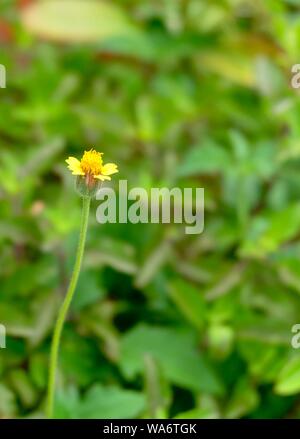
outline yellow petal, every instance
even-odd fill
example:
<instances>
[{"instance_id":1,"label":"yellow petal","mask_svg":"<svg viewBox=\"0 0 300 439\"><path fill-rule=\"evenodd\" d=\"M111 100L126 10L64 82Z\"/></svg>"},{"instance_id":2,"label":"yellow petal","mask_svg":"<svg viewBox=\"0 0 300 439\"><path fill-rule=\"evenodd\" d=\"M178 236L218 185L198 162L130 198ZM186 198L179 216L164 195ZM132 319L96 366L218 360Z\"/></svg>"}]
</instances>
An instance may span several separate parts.
<instances>
[{"instance_id":1,"label":"yellow petal","mask_svg":"<svg viewBox=\"0 0 300 439\"><path fill-rule=\"evenodd\" d=\"M69 157L66 161L66 162L68 165L68 169L70 169L71 170L73 175L85 175L81 168L80 161L74 157Z\"/></svg>"},{"instance_id":2,"label":"yellow petal","mask_svg":"<svg viewBox=\"0 0 300 439\"><path fill-rule=\"evenodd\" d=\"M93 177L96 179L98 179L102 181L109 180L111 180L111 177L107 176L105 176L101 174L102 175L97 175Z\"/></svg>"},{"instance_id":3,"label":"yellow petal","mask_svg":"<svg viewBox=\"0 0 300 439\"><path fill-rule=\"evenodd\" d=\"M119 172L117 168L117 165L113 163L107 163L106 165L102 166L101 173L106 176L111 175L115 173Z\"/></svg>"},{"instance_id":4,"label":"yellow petal","mask_svg":"<svg viewBox=\"0 0 300 439\"><path fill-rule=\"evenodd\" d=\"M94 178L97 179L102 180L100 181L111 180L111 177L107 176L100 174L102 175L95 175Z\"/></svg>"}]
</instances>

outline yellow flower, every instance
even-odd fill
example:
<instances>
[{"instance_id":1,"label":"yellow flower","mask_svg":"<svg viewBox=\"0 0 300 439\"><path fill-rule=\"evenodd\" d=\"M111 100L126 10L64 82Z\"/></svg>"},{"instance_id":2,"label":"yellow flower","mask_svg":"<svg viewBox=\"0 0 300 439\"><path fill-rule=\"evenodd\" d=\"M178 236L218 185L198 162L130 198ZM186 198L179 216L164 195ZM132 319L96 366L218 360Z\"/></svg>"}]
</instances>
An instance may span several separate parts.
<instances>
[{"instance_id":1,"label":"yellow flower","mask_svg":"<svg viewBox=\"0 0 300 439\"><path fill-rule=\"evenodd\" d=\"M69 157L66 162L73 175L81 176L85 176L87 183L90 184L94 178L102 181L107 180L111 180L110 174L111 175L118 172L117 165L112 163L103 164L102 156L103 154L92 149L89 151L85 151L80 161L74 157Z\"/></svg>"}]
</instances>

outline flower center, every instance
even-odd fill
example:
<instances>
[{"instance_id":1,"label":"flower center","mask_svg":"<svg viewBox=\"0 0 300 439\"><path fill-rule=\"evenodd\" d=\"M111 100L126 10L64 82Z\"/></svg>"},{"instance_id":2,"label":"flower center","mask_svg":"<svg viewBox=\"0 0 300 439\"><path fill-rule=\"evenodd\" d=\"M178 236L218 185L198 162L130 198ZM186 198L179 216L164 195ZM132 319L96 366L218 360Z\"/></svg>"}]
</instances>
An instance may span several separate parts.
<instances>
[{"instance_id":1,"label":"flower center","mask_svg":"<svg viewBox=\"0 0 300 439\"><path fill-rule=\"evenodd\" d=\"M85 174L97 175L101 174L102 162L102 158L101 156L102 154L94 150L90 150L85 152L81 160L81 168Z\"/></svg>"}]
</instances>

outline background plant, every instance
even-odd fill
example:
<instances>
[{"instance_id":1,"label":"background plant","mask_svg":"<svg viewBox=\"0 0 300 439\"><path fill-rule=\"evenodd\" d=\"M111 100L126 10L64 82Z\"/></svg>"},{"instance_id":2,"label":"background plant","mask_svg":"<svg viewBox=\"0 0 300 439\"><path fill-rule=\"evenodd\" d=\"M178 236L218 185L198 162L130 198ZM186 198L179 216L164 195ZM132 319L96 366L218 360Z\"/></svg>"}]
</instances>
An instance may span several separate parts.
<instances>
[{"instance_id":1,"label":"background plant","mask_svg":"<svg viewBox=\"0 0 300 439\"><path fill-rule=\"evenodd\" d=\"M189 417L299 417L300 352L290 348L291 327L300 320L299 238L300 150L300 96L290 86L290 68L300 60L300 5L299 1L191 0L114 0L96 10L78 14L78 3L72 0L59 2L69 12L62 24L43 10L26 10L38 1L1 1L0 37L1 43L0 63L7 66L7 89L0 91L0 249L0 322L8 327L7 349L0 351L0 417L41 416L45 396L49 348L55 316L68 280L76 242L80 202L74 195L73 182L63 164L67 155L79 156L84 148L95 146L120 165L120 178L127 178L132 186L155 186L204 187L206 191L206 222L204 235L187 237L179 225L97 225L93 204L84 270L64 333L56 417L142 417L146 416Z\"/></svg>"}]
</instances>

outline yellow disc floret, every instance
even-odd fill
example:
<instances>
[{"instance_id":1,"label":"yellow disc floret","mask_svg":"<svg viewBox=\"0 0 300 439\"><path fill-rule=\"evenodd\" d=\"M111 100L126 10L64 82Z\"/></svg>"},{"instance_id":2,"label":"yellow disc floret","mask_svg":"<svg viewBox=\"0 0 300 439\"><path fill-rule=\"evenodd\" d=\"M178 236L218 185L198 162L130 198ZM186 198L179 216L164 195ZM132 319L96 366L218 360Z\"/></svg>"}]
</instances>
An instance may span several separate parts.
<instances>
[{"instance_id":1,"label":"yellow disc floret","mask_svg":"<svg viewBox=\"0 0 300 439\"><path fill-rule=\"evenodd\" d=\"M102 157L102 153L100 153L92 149L89 151L85 151L80 163L81 168L85 175L88 174L92 174L90 175L96 176L101 174L102 164L103 164Z\"/></svg>"}]
</instances>

